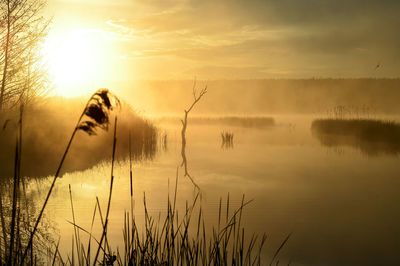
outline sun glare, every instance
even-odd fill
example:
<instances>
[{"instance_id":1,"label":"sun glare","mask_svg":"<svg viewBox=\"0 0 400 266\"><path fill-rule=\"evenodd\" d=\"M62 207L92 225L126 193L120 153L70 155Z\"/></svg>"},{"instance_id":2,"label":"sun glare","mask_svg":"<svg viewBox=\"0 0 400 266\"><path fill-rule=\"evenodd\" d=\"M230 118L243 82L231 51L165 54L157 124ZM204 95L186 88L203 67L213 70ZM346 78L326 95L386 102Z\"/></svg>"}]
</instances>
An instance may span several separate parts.
<instances>
[{"instance_id":1,"label":"sun glare","mask_svg":"<svg viewBox=\"0 0 400 266\"><path fill-rule=\"evenodd\" d=\"M101 75L101 65L104 65L104 57L101 52L101 41L92 33L82 30L77 30L66 34L58 35L50 35L44 45L43 49L44 57L49 69L49 73L55 86L54 94L66 97L72 97L90 93L97 76Z\"/></svg>"}]
</instances>

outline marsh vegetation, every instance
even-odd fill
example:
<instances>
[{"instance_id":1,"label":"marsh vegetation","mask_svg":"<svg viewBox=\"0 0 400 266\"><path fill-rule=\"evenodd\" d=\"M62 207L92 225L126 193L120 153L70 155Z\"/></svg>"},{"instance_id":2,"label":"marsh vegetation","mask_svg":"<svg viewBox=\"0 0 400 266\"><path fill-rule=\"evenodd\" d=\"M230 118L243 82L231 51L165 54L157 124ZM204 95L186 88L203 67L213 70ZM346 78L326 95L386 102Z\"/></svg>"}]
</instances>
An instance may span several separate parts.
<instances>
[{"instance_id":1,"label":"marsh vegetation","mask_svg":"<svg viewBox=\"0 0 400 266\"><path fill-rule=\"evenodd\" d=\"M233 148L234 144L233 142L234 134L235 133L223 131L222 133L221 131L221 137L222 143L220 147L230 149L228 148Z\"/></svg>"},{"instance_id":2,"label":"marsh vegetation","mask_svg":"<svg viewBox=\"0 0 400 266\"><path fill-rule=\"evenodd\" d=\"M379 118L375 110L369 106L365 105L360 107L354 106L350 106L338 105L326 111L327 118L322 118L313 120L311 127L312 134L324 145L330 147L350 146L360 150L365 154L369 155L388 154L397 155L400 151L400 124L392 120Z\"/></svg>"},{"instance_id":3,"label":"marsh vegetation","mask_svg":"<svg viewBox=\"0 0 400 266\"><path fill-rule=\"evenodd\" d=\"M320 140L321 144L328 146L349 146L354 147L369 155L376 155L383 153L397 155L400 153L400 124L391 121L360 119L320 119L318 120L314 120L311 127L313 134Z\"/></svg>"},{"instance_id":4,"label":"marsh vegetation","mask_svg":"<svg viewBox=\"0 0 400 266\"><path fill-rule=\"evenodd\" d=\"M24 151L21 156L23 161L22 176L37 177L44 177L52 174L58 163L65 148L65 142L75 125L72 117L78 116L77 110L82 109L82 103L73 100L61 99L49 99L39 105L27 106L24 113L23 134L23 143ZM130 130L132 141L132 156L135 161L151 159L155 156L158 148L160 132L151 122L139 116L126 104L122 104L119 119L119 123L121 140L118 144L116 158L125 158L128 154L128 136ZM66 160L62 173L83 170L94 166L100 162L108 159L107 154L111 132L107 131L99 131L95 138L81 132L77 134L74 144L69 152L70 156ZM3 114L0 118L2 129L0 133L0 176L5 178L14 176L13 157L9 155L14 153L15 146L14 142L18 118L18 109Z\"/></svg>"}]
</instances>

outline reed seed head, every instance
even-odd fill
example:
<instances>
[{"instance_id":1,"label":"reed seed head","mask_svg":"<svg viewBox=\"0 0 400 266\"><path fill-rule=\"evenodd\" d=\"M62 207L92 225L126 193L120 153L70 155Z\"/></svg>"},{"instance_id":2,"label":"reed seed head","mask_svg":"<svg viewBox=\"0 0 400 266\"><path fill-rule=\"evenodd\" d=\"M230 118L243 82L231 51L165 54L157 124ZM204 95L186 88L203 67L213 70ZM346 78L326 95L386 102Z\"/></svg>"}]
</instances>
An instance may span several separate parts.
<instances>
[{"instance_id":1,"label":"reed seed head","mask_svg":"<svg viewBox=\"0 0 400 266\"><path fill-rule=\"evenodd\" d=\"M98 90L92 95L87 104L83 114L82 121L78 124L77 129L82 130L90 135L96 135L96 129L99 128L107 131L110 123L110 114L114 107L120 108L120 100L113 94L107 89L102 88Z\"/></svg>"}]
</instances>

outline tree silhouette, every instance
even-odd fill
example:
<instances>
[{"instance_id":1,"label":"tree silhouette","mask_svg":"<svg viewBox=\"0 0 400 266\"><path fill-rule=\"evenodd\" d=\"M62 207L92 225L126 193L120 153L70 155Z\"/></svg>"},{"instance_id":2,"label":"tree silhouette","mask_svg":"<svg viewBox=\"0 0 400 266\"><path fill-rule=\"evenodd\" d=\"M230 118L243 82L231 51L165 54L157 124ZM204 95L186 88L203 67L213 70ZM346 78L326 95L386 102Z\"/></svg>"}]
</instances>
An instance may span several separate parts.
<instances>
[{"instance_id":1,"label":"tree silhouette","mask_svg":"<svg viewBox=\"0 0 400 266\"><path fill-rule=\"evenodd\" d=\"M0 3L0 43L1 47L0 54L0 111L7 107L11 107L22 101L26 101L30 99L35 95L39 94L45 90L47 82L47 78L41 62L40 48L40 44L46 36L48 27L50 20L44 18L41 13L46 3L44 0L2 0Z\"/></svg>"},{"instance_id":2,"label":"tree silhouette","mask_svg":"<svg viewBox=\"0 0 400 266\"><path fill-rule=\"evenodd\" d=\"M184 110L184 119L181 120L182 125L181 136L182 145L181 146L181 152L182 160L181 167L183 167L185 172L184 175L190 179L190 180L196 188L200 188L199 187L196 183L193 178L190 174L188 170L186 152L186 131L187 127L188 115L190 112L194 107L207 92L207 86L198 93L196 91L196 79L195 81L192 88L193 96L193 101L189 108Z\"/></svg>"}]
</instances>

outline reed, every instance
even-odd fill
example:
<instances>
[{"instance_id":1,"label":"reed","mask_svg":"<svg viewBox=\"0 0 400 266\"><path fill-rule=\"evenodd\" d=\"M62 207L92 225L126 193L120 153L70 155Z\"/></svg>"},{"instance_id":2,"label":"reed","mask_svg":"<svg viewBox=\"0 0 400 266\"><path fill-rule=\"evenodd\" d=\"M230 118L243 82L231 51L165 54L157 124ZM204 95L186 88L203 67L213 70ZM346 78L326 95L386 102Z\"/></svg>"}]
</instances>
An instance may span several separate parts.
<instances>
[{"instance_id":1,"label":"reed","mask_svg":"<svg viewBox=\"0 0 400 266\"><path fill-rule=\"evenodd\" d=\"M230 149L228 148L233 148L233 143L234 133L232 132L222 131L221 133L221 137L222 143L220 147Z\"/></svg>"},{"instance_id":2,"label":"reed","mask_svg":"<svg viewBox=\"0 0 400 266\"><path fill-rule=\"evenodd\" d=\"M103 230L99 244L94 260L94 263L96 263L100 250L100 248L103 242L104 238L107 239L107 228L109 219L109 215L111 203L112 192L113 188L114 174L115 151L117 138L116 137L117 121L117 117L115 117L114 129L113 146L112 152L111 169L111 174L110 189L106 213L104 227L103 225Z\"/></svg>"},{"instance_id":3,"label":"reed","mask_svg":"<svg viewBox=\"0 0 400 266\"><path fill-rule=\"evenodd\" d=\"M355 119L360 120L371 119L376 118L377 111L374 107L364 104L360 106L352 105L337 105L327 110L326 113L327 117L331 119L339 119L337 120L346 119Z\"/></svg>"},{"instance_id":4,"label":"reed","mask_svg":"<svg viewBox=\"0 0 400 266\"><path fill-rule=\"evenodd\" d=\"M242 220L245 207L253 201L246 200L244 194L239 206L231 212L232 206L229 193L224 201L221 197L218 209L218 223L208 228L201 201L201 192L197 191L192 201L186 203L182 213L178 210L177 203L179 173L177 168L175 180L175 186L172 194L168 193L164 218L150 215L147 204L146 193L143 194L144 218L142 231L132 210L124 212L124 221L122 232L124 241L122 250L114 249L109 244L102 246L102 239L107 239L107 230L103 230L100 241L96 239L91 232L73 223L74 227L89 236L89 244L93 239L98 247L94 260L91 260L91 250L90 245L76 254L74 259L78 261L85 261L87 265L98 265L188 265L264 265L269 261L271 266L276 261L281 251L287 243L291 234L286 237L270 259L262 257L264 246L267 238L266 234L260 235L252 234L250 238ZM101 214L100 203L97 203L102 226L106 228L107 213L105 219ZM84 243L79 243L75 240L71 251L78 250L78 246L83 247ZM110 185L110 195L114 188ZM96 206L93 217L94 221L96 210Z\"/></svg>"}]
</instances>

